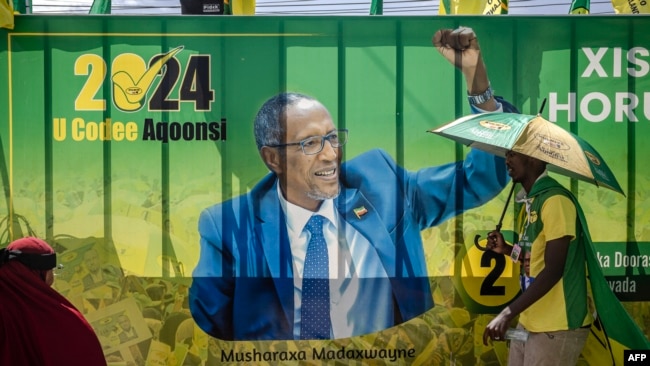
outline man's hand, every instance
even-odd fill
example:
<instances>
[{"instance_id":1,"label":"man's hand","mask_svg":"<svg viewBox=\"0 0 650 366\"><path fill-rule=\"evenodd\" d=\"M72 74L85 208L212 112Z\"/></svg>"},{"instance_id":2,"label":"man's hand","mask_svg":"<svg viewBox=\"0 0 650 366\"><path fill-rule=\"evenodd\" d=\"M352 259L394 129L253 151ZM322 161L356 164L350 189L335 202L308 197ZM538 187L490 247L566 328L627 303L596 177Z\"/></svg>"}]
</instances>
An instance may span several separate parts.
<instances>
[{"instance_id":1,"label":"man's hand","mask_svg":"<svg viewBox=\"0 0 650 366\"><path fill-rule=\"evenodd\" d=\"M434 46L448 61L462 72L465 77L467 85L467 90L470 95L478 95L484 93L490 85L485 65L483 61L477 36L471 28L464 27L460 27L456 29L442 29L437 31L434 35L432 41ZM488 111L496 110L496 103L492 97L488 102L476 106L482 109Z\"/></svg>"},{"instance_id":2,"label":"man's hand","mask_svg":"<svg viewBox=\"0 0 650 366\"><path fill-rule=\"evenodd\" d=\"M487 237L488 237L486 247L487 249L499 254L510 255L512 252L512 248L510 245L506 244L505 240L503 236L500 232L495 230L489 233Z\"/></svg>"},{"instance_id":3,"label":"man's hand","mask_svg":"<svg viewBox=\"0 0 650 366\"><path fill-rule=\"evenodd\" d=\"M487 346L488 344L488 339L500 341L505 341L505 334L509 327L512 319L512 314L509 307L505 307L492 321L489 322L484 331L483 336L483 344Z\"/></svg>"}]
</instances>

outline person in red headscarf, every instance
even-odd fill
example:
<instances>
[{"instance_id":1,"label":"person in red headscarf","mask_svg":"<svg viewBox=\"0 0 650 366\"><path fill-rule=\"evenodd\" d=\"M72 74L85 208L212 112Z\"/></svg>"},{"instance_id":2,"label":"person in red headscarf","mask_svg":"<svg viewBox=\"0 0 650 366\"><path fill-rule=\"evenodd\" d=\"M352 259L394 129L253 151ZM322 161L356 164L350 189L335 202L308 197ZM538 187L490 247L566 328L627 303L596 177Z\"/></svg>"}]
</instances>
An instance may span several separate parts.
<instances>
[{"instance_id":1,"label":"person in red headscarf","mask_svg":"<svg viewBox=\"0 0 650 366\"><path fill-rule=\"evenodd\" d=\"M79 311L64 297L51 287L54 280L53 270L56 265L56 255L52 247L42 240L34 237L27 237L13 241L4 249L0 249L0 365L24 365L57 366L63 365L96 366L107 365L98 338L91 326Z\"/></svg>"}]
</instances>

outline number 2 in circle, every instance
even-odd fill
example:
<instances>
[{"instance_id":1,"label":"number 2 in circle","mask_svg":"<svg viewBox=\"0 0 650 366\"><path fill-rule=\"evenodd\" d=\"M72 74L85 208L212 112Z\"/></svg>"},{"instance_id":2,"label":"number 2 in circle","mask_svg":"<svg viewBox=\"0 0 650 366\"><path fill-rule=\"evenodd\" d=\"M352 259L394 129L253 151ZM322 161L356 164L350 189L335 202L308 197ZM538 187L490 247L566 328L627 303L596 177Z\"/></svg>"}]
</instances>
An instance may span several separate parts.
<instances>
[{"instance_id":1,"label":"number 2 in circle","mask_svg":"<svg viewBox=\"0 0 650 366\"><path fill-rule=\"evenodd\" d=\"M486 268L492 267L492 260L496 261L494 267L486 277L481 286L480 291L480 296L501 296L505 295L505 286L496 286L495 284L498 279L505 270L506 262L505 258L503 255L495 253L491 251L486 251L482 253L481 260L481 267Z\"/></svg>"}]
</instances>

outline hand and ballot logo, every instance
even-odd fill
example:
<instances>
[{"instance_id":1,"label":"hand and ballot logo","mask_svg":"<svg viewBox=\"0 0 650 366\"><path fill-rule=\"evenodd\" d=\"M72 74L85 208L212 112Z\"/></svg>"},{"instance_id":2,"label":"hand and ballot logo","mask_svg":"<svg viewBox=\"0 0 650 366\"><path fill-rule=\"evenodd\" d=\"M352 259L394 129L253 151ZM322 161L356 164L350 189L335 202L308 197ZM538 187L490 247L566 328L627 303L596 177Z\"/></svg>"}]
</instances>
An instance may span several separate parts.
<instances>
[{"instance_id":1,"label":"hand and ballot logo","mask_svg":"<svg viewBox=\"0 0 650 366\"><path fill-rule=\"evenodd\" d=\"M154 59L148 68L144 61L140 56L128 53L121 55L114 60L112 70L113 100L114 105L119 109L123 111L135 111L141 109L144 103L142 103L157 77L162 71L166 64L178 53L184 48L180 46Z\"/></svg>"}]
</instances>

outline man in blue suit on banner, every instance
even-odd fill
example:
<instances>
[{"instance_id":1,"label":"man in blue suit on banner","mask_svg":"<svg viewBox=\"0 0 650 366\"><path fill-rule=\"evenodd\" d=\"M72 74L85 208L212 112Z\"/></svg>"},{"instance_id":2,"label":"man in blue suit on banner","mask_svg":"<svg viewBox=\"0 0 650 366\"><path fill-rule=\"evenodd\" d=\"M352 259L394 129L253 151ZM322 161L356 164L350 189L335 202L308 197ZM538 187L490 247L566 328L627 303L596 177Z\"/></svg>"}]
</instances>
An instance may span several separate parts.
<instances>
[{"instance_id":1,"label":"man in blue suit on banner","mask_svg":"<svg viewBox=\"0 0 650 366\"><path fill-rule=\"evenodd\" d=\"M471 151L463 161L410 172L401 167L383 150L372 150L342 163L342 149L348 140L348 131L336 127L326 107L312 97L295 93L282 93L271 98L259 109L254 126L256 142L261 157L271 172L246 194L205 209L200 216L201 253L190 290L190 309L197 324L210 335L223 340L273 340L342 338L376 332L409 320L432 308L434 304L425 262L421 231L486 202L498 195L509 180L503 159L478 151ZM470 102L474 111L515 110L508 103L493 97L475 34L470 28L437 31L433 41L441 54L462 71L466 79Z\"/></svg>"}]
</instances>

